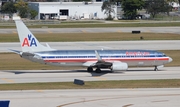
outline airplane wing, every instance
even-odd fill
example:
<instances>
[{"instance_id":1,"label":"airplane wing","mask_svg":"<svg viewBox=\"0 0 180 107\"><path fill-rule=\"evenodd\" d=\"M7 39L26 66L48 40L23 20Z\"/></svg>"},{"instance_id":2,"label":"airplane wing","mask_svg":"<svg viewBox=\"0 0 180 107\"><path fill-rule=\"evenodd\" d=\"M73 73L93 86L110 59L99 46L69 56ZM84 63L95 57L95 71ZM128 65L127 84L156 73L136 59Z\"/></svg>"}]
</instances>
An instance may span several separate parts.
<instances>
[{"instance_id":1,"label":"airplane wing","mask_svg":"<svg viewBox=\"0 0 180 107\"><path fill-rule=\"evenodd\" d=\"M114 71L125 70L129 69L128 68L128 67L127 63L126 63L119 61L113 61L109 62L105 61L100 57L99 53L95 50L95 54L96 54L97 61L87 61L86 63L82 64L87 67L103 68L108 68Z\"/></svg>"}]
</instances>

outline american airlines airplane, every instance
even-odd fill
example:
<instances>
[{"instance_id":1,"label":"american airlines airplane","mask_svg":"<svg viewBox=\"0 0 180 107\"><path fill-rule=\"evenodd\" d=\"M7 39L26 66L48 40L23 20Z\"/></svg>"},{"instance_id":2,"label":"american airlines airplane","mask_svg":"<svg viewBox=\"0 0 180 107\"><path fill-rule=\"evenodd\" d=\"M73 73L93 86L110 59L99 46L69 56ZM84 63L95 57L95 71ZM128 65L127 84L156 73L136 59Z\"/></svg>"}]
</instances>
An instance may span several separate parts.
<instances>
[{"instance_id":1,"label":"american airlines airplane","mask_svg":"<svg viewBox=\"0 0 180 107\"><path fill-rule=\"evenodd\" d=\"M93 72L94 68L97 73L101 72L101 69L109 69L112 71L116 71L127 70L129 66L145 66L153 66L155 71L158 70L158 67L168 63L172 61L172 58L171 58L163 53L157 51L149 50L60 50L52 49L47 43L47 46L43 46L30 31L22 21L20 17L17 16L12 18L15 21L20 41L21 45L22 51L12 50L10 50L18 54L23 58L27 59L31 61L40 63L45 64L59 66L77 66L86 67L88 72Z\"/></svg>"}]
</instances>

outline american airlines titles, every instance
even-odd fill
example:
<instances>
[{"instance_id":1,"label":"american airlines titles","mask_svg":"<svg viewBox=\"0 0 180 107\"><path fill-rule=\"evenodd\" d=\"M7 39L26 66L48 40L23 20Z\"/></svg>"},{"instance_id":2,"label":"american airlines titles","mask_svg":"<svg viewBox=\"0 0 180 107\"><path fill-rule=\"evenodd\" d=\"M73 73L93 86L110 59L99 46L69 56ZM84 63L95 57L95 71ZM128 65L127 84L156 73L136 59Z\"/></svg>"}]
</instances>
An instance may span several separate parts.
<instances>
[{"instance_id":1,"label":"american airlines titles","mask_svg":"<svg viewBox=\"0 0 180 107\"><path fill-rule=\"evenodd\" d=\"M151 54L148 52L126 52L126 56L147 56Z\"/></svg>"}]
</instances>

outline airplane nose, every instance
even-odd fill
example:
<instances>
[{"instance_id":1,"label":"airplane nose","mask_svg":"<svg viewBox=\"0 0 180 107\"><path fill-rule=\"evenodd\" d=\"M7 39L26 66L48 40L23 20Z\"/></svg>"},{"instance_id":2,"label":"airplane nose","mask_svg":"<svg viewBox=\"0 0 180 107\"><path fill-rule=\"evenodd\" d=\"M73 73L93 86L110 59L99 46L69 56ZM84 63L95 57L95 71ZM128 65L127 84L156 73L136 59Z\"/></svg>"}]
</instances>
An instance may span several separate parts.
<instances>
[{"instance_id":1,"label":"airplane nose","mask_svg":"<svg viewBox=\"0 0 180 107\"><path fill-rule=\"evenodd\" d=\"M172 62L173 60L170 56L168 62Z\"/></svg>"}]
</instances>

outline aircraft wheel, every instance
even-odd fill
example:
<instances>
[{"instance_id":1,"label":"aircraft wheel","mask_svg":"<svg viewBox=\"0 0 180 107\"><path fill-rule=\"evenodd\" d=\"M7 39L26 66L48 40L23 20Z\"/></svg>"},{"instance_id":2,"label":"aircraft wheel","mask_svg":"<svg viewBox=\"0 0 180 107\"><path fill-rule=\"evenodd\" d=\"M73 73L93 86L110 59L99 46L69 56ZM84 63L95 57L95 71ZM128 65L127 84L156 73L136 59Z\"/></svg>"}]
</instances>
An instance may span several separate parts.
<instances>
[{"instance_id":1,"label":"aircraft wheel","mask_svg":"<svg viewBox=\"0 0 180 107\"><path fill-rule=\"evenodd\" d=\"M89 72L93 72L93 68L92 67L88 67L87 70Z\"/></svg>"},{"instance_id":2,"label":"aircraft wheel","mask_svg":"<svg viewBox=\"0 0 180 107\"><path fill-rule=\"evenodd\" d=\"M111 70L111 73L115 73L115 71Z\"/></svg>"},{"instance_id":3,"label":"aircraft wheel","mask_svg":"<svg viewBox=\"0 0 180 107\"><path fill-rule=\"evenodd\" d=\"M157 65L156 67L155 65L154 71L158 71Z\"/></svg>"},{"instance_id":4,"label":"aircraft wheel","mask_svg":"<svg viewBox=\"0 0 180 107\"><path fill-rule=\"evenodd\" d=\"M101 69L99 68L98 68L94 71L97 73L101 73Z\"/></svg>"},{"instance_id":5,"label":"aircraft wheel","mask_svg":"<svg viewBox=\"0 0 180 107\"><path fill-rule=\"evenodd\" d=\"M113 74L115 71L114 72L112 68L110 68L110 70Z\"/></svg>"}]
</instances>

